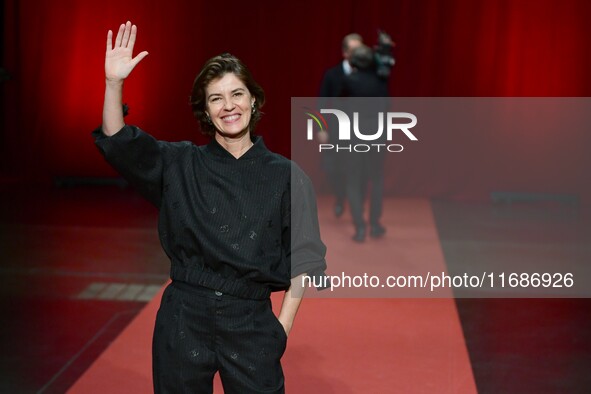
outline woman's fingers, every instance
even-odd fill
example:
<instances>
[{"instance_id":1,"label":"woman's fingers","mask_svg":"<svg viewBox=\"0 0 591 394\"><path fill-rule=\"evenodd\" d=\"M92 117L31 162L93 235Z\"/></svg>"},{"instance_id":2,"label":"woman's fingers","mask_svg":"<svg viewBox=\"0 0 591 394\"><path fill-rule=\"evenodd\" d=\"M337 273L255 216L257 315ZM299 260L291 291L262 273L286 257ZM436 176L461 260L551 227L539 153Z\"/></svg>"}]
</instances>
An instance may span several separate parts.
<instances>
[{"instance_id":1,"label":"woman's fingers","mask_svg":"<svg viewBox=\"0 0 591 394\"><path fill-rule=\"evenodd\" d=\"M132 25L128 44L128 48L131 50L133 50L133 49L137 34L137 29L136 25Z\"/></svg>"},{"instance_id":2,"label":"woman's fingers","mask_svg":"<svg viewBox=\"0 0 591 394\"><path fill-rule=\"evenodd\" d=\"M125 28L121 44L122 47L127 47L128 45L129 40L131 32L131 22L129 21L125 24Z\"/></svg>"},{"instance_id":3,"label":"woman's fingers","mask_svg":"<svg viewBox=\"0 0 591 394\"><path fill-rule=\"evenodd\" d=\"M123 24L121 24L118 31L116 38L115 44L115 48L120 47L121 45L122 40L125 27L125 25Z\"/></svg>"},{"instance_id":4,"label":"woman's fingers","mask_svg":"<svg viewBox=\"0 0 591 394\"><path fill-rule=\"evenodd\" d=\"M144 58L148 55L148 53L147 51L143 51L134 58L132 59L131 64L132 62L132 67L134 67Z\"/></svg>"},{"instance_id":5,"label":"woman's fingers","mask_svg":"<svg viewBox=\"0 0 591 394\"><path fill-rule=\"evenodd\" d=\"M112 50L119 47L128 48L132 50L135 43L136 38L137 34L137 28L134 24L133 26L129 20L126 24L121 24L117 33L114 45L113 47L113 32L109 29L107 36L107 50Z\"/></svg>"},{"instance_id":6,"label":"woman's fingers","mask_svg":"<svg viewBox=\"0 0 591 394\"><path fill-rule=\"evenodd\" d=\"M107 51L113 50L112 49L112 34L113 34L111 30L109 30L107 36L106 47Z\"/></svg>"}]
</instances>

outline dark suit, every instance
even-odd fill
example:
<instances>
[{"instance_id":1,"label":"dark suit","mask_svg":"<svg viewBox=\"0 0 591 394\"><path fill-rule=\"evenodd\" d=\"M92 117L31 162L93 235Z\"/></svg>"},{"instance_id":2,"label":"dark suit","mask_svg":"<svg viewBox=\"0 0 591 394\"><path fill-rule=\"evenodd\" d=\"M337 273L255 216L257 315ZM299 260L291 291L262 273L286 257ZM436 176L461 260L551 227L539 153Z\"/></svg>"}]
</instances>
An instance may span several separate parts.
<instances>
[{"instance_id":1,"label":"dark suit","mask_svg":"<svg viewBox=\"0 0 591 394\"><path fill-rule=\"evenodd\" d=\"M373 68L365 70L357 70L344 78L342 88L341 95L345 97L389 97L388 86L388 80L378 76Z\"/></svg>"},{"instance_id":2,"label":"dark suit","mask_svg":"<svg viewBox=\"0 0 591 394\"><path fill-rule=\"evenodd\" d=\"M340 97L344 88L345 80L346 75L343 68L343 64L339 62L339 64L327 70L325 73L321 86L319 97Z\"/></svg>"},{"instance_id":3,"label":"dark suit","mask_svg":"<svg viewBox=\"0 0 591 394\"><path fill-rule=\"evenodd\" d=\"M357 153L345 153L347 159L342 161L347 175L346 190L354 225L358 228L364 228L363 207L368 183L371 183L369 222L371 226L377 226L382 213L384 182L384 170L385 154L383 150L379 152ZM374 69L370 68L366 70L357 70L345 78L343 89L343 96L350 97L384 97L384 99L366 100L367 105L356 104L354 110L360 114L360 129L364 124L369 126L366 130L376 130L377 118L376 105L381 106L384 113L388 111L388 86L387 79L378 77ZM369 142L358 140L353 134L351 144L366 144ZM381 139L370 143L387 143L384 130ZM367 118L362 117L365 113Z\"/></svg>"},{"instance_id":4,"label":"dark suit","mask_svg":"<svg viewBox=\"0 0 591 394\"><path fill-rule=\"evenodd\" d=\"M342 162L339 160L340 156L331 151L327 151L322 156L322 165L327 174L328 181L338 204L343 204L347 196L346 189L346 180ZM327 108L331 107L330 101L322 98L338 97L342 96L344 90L346 74L343 68L343 62L327 70L323 78L319 95L320 99L319 104L320 108ZM329 116L327 119L329 130L338 130L338 125L333 117ZM329 139L328 143L337 144L338 142L334 133L329 133Z\"/></svg>"}]
</instances>

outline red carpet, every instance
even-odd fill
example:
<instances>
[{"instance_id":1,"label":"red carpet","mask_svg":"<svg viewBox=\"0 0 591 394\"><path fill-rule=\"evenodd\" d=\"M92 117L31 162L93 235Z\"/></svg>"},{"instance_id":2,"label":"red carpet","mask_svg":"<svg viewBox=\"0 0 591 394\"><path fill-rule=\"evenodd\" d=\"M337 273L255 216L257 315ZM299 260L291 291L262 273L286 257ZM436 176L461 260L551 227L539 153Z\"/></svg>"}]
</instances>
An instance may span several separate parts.
<instances>
[{"instance_id":1,"label":"red carpet","mask_svg":"<svg viewBox=\"0 0 591 394\"><path fill-rule=\"evenodd\" d=\"M286 378L286 388L288 393L473 393L477 392L455 304L451 298L384 298L394 294L405 297L420 293L396 292L388 288L379 288L379 293L364 289L351 289L333 293L309 291L296 320L283 361ZM348 217L337 219L331 216L329 200L320 201L320 215L323 238L328 247L329 275L341 275L342 271L351 276L366 273L379 276L411 274L429 271L434 273L446 270L428 200L396 200L386 201L383 223L389 228L385 238L355 245L350 240L352 230ZM69 393L151 393L151 337L155 315L160 299L158 294L71 389ZM281 294L273 297L275 309L279 308ZM216 385L216 393L223 393L219 380ZM366 298L377 294L383 298ZM344 298L333 298L337 294Z\"/></svg>"}]
</instances>

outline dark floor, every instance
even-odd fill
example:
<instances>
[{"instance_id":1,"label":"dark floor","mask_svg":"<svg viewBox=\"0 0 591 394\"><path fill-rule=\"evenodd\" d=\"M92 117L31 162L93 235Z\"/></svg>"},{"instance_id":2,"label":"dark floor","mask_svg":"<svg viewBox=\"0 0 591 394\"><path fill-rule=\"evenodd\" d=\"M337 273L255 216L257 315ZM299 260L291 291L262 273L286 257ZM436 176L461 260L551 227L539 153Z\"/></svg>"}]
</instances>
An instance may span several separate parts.
<instances>
[{"instance_id":1,"label":"dark floor","mask_svg":"<svg viewBox=\"0 0 591 394\"><path fill-rule=\"evenodd\" d=\"M475 204L433 201L432 205L448 270L452 274L458 275L468 271L507 272L576 272L575 280L582 282L573 296L586 298L561 298L562 289L556 288L541 292L530 291L521 293L523 297L545 296L558 298L503 298L485 292L480 296L496 298L457 298L456 301L479 393L591 393L591 300L588 289L591 284L589 270L591 263L591 221L577 208L553 204L526 203L509 205Z\"/></svg>"},{"instance_id":2,"label":"dark floor","mask_svg":"<svg viewBox=\"0 0 591 394\"><path fill-rule=\"evenodd\" d=\"M0 328L0 393L64 393L132 319L167 279L168 265L159 243L155 229L157 211L132 192L110 187L81 187L46 191L42 188L13 188L2 191L0 199L0 249L2 253L0 268L0 314L4 317Z\"/></svg>"},{"instance_id":3,"label":"dark floor","mask_svg":"<svg viewBox=\"0 0 591 394\"><path fill-rule=\"evenodd\" d=\"M157 211L131 191L108 186L97 186L46 190L42 188L3 188L0 198L0 249L3 253L0 268L0 312L4 318L0 330L0 393L63 393L133 318L155 291L167 278L168 264L159 244L156 232ZM559 292L553 295L557 298L502 298L486 293L477 298L458 298L457 303L478 389L482 393L591 393L591 298L563 298ZM432 206L450 274L458 274L470 269L542 269L546 270L569 269L590 263L591 228L580 212L568 207L524 204L502 206L435 201Z\"/></svg>"}]
</instances>

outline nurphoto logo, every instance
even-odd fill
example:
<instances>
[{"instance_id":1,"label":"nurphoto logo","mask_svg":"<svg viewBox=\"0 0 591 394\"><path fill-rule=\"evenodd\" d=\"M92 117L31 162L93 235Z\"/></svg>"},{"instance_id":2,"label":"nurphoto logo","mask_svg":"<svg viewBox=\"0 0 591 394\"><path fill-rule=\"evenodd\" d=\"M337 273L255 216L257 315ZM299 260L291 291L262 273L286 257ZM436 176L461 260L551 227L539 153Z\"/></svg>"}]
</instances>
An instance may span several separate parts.
<instances>
[{"instance_id":1,"label":"nurphoto logo","mask_svg":"<svg viewBox=\"0 0 591 394\"><path fill-rule=\"evenodd\" d=\"M377 116L377 130L360 130L360 112L352 112L353 122L346 112L339 109L322 109L318 112L306 107L307 123L307 140L314 140L314 130L316 125L317 132L323 132L330 133L330 143L319 143L319 152L329 151L368 152L372 151L377 152L385 151L390 152L402 152L403 145L391 143L395 131L401 131L410 141L419 141L410 129L417 125L417 118L414 114L406 112L378 112L372 116ZM338 131L335 139L334 130L328 131L328 123L322 114L330 114L335 116L338 123ZM369 143L350 143L356 141L361 141Z\"/></svg>"}]
</instances>

